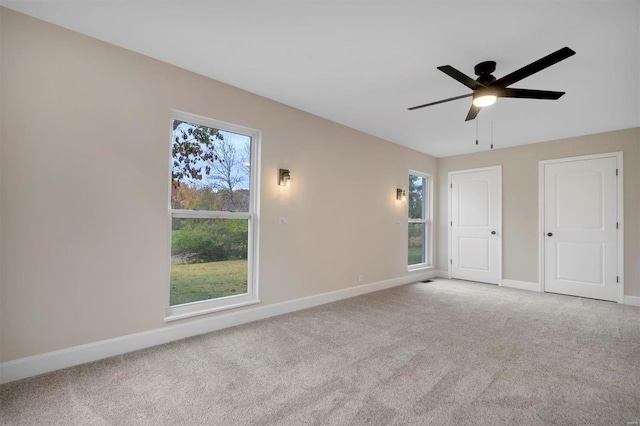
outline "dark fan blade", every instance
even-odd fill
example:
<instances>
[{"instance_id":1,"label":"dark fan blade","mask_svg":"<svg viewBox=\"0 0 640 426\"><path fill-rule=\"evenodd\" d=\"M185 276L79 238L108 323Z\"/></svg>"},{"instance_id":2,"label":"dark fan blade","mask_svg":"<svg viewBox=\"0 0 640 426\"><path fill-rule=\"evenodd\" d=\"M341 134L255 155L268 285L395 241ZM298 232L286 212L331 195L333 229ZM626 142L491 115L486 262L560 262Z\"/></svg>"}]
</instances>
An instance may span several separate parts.
<instances>
[{"instance_id":1,"label":"dark fan blade","mask_svg":"<svg viewBox=\"0 0 640 426\"><path fill-rule=\"evenodd\" d=\"M498 91L498 97L517 98L542 99L553 100L557 100L566 93L564 92L550 91L538 90L522 89L512 88L505 88Z\"/></svg>"},{"instance_id":2,"label":"dark fan blade","mask_svg":"<svg viewBox=\"0 0 640 426\"><path fill-rule=\"evenodd\" d=\"M561 49L534 62L499 79L492 83L492 86L499 86L506 87L544 69L565 59L575 54L573 50L567 47Z\"/></svg>"},{"instance_id":3,"label":"dark fan blade","mask_svg":"<svg viewBox=\"0 0 640 426\"><path fill-rule=\"evenodd\" d=\"M481 108L474 105L471 105L471 107L465 120L465 121L469 121L475 119L479 112L480 112Z\"/></svg>"},{"instance_id":4,"label":"dark fan blade","mask_svg":"<svg viewBox=\"0 0 640 426\"><path fill-rule=\"evenodd\" d=\"M485 87L483 84L479 83L475 80L461 72L449 65L442 66L438 67L438 69L473 90Z\"/></svg>"},{"instance_id":5,"label":"dark fan blade","mask_svg":"<svg viewBox=\"0 0 640 426\"><path fill-rule=\"evenodd\" d=\"M407 109L409 110L413 110L421 108L438 104L451 101L468 97L472 96L474 94L470 93L472 94L468 94L450 98L430 103L409 108Z\"/></svg>"}]
</instances>

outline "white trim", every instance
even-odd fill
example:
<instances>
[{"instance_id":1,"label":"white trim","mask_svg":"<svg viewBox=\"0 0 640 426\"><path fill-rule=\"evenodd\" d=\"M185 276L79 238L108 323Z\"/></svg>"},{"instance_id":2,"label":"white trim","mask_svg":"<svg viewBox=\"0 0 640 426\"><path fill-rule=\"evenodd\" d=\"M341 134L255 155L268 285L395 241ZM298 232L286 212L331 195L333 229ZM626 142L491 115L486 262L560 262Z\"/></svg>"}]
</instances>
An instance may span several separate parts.
<instances>
[{"instance_id":1,"label":"white trim","mask_svg":"<svg viewBox=\"0 0 640 426\"><path fill-rule=\"evenodd\" d=\"M618 171L617 180L617 196L618 200L617 210L618 208L617 220L619 225L617 234L618 238L618 273L619 279L618 292L618 303L624 303L624 228L624 181L623 158L623 152L616 152L616 166Z\"/></svg>"},{"instance_id":2,"label":"white trim","mask_svg":"<svg viewBox=\"0 0 640 426\"><path fill-rule=\"evenodd\" d=\"M176 119L187 122L201 124L208 127L222 130L247 136L254 138L253 137L260 133L258 130L227 122L178 110L172 108L170 112L172 119L176 118Z\"/></svg>"},{"instance_id":3,"label":"white trim","mask_svg":"<svg viewBox=\"0 0 640 426\"><path fill-rule=\"evenodd\" d=\"M229 309L260 303L258 291L258 256L259 216L261 131L172 109L171 114L171 123L176 120L202 125L228 132L248 136L251 140L250 196L249 212L202 211L171 209L171 178L168 185L169 199L169 213L168 224L169 242L171 238L171 226L173 218L204 218L227 219L243 219L248 220L248 244L247 261L248 265L247 290L245 294L224 297L208 300L204 300L171 306L170 299L171 243L168 248L168 256L165 316L165 322L172 321ZM173 157L171 148L173 144L173 125L171 125L169 164L169 173L171 177Z\"/></svg>"},{"instance_id":4,"label":"white trim","mask_svg":"<svg viewBox=\"0 0 640 426\"><path fill-rule=\"evenodd\" d=\"M498 285L502 286L503 277L502 266L502 243L503 239L502 216L502 166L496 166L498 173L498 205L499 227L498 233L500 237L498 240L498 249L499 257L498 261L499 265L499 278Z\"/></svg>"},{"instance_id":5,"label":"white trim","mask_svg":"<svg viewBox=\"0 0 640 426\"><path fill-rule=\"evenodd\" d=\"M221 311L243 307L261 303L261 301L251 295L235 295L213 300L205 300L188 303L179 306L188 306L192 309L185 309L180 312L169 315L165 315L164 322L170 322ZM215 301L221 301L225 303L214 304Z\"/></svg>"},{"instance_id":6,"label":"white trim","mask_svg":"<svg viewBox=\"0 0 640 426\"><path fill-rule=\"evenodd\" d=\"M640 307L640 297L636 296L624 296L624 304L627 305L635 306Z\"/></svg>"},{"instance_id":7,"label":"white trim","mask_svg":"<svg viewBox=\"0 0 640 426\"><path fill-rule=\"evenodd\" d=\"M447 185L448 195L448 219L447 223L448 237L448 249L447 276L442 278L452 278L452 238L451 225L452 219L451 215L452 207L452 175L488 171L497 170L498 174L498 228L499 228L498 232L500 237L498 240L498 258L499 268L498 285L502 287L502 234L502 165L501 165L487 167L470 169L453 171L448 172L448 181Z\"/></svg>"},{"instance_id":8,"label":"white trim","mask_svg":"<svg viewBox=\"0 0 640 426\"><path fill-rule=\"evenodd\" d=\"M409 267L407 272L411 273L412 272L422 272L431 271L435 269L433 266L427 266L424 264L415 264L417 265L412 265Z\"/></svg>"},{"instance_id":9,"label":"white trim","mask_svg":"<svg viewBox=\"0 0 640 426\"><path fill-rule=\"evenodd\" d=\"M545 223L544 219L545 213L544 208L545 210L545 180L544 165L543 161L539 161L538 171L539 183L538 193L539 199L538 198L539 222L538 230L539 242L538 240L539 248L538 252L539 260L539 292L544 292L545 270L545 264L544 260L545 254L544 245Z\"/></svg>"},{"instance_id":10,"label":"white trim","mask_svg":"<svg viewBox=\"0 0 640 426\"><path fill-rule=\"evenodd\" d=\"M619 279L618 288L618 298L617 303L625 303L625 298L630 296L624 296L624 205L624 200L623 183L624 179L623 164L623 151L614 152L546 160L539 161L538 173L539 175L539 201L538 199L539 210L539 292L545 292L545 254L544 250L545 240L544 206L545 194L545 180L544 167L548 164L558 163L615 157L618 172L617 181L617 219L619 226L617 234L618 247L617 251L618 261L618 274Z\"/></svg>"},{"instance_id":11,"label":"white trim","mask_svg":"<svg viewBox=\"0 0 640 426\"><path fill-rule=\"evenodd\" d=\"M423 219L414 219L408 218L408 201L407 204L407 224L420 223L424 224L425 230L425 252L426 250L425 262L417 264L408 265L407 269L409 272L426 268L429 268L433 267L434 235L434 223L433 219L434 213L434 177L430 174L410 169L407 176L409 181L412 175L420 177L426 180L428 186L423 190L428 191L425 202L428 207L424 213L426 217Z\"/></svg>"},{"instance_id":12,"label":"white trim","mask_svg":"<svg viewBox=\"0 0 640 426\"><path fill-rule=\"evenodd\" d=\"M0 383L5 383L69 367L110 357L222 329L300 310L398 286L433 278L436 274L432 271L419 274L415 274L329 292L278 303L223 314L216 316L105 340L5 362L0 363Z\"/></svg>"},{"instance_id":13,"label":"white trim","mask_svg":"<svg viewBox=\"0 0 640 426\"><path fill-rule=\"evenodd\" d=\"M507 279L503 279L501 285L504 287L517 289L529 291L539 292L539 283Z\"/></svg>"},{"instance_id":14,"label":"white trim","mask_svg":"<svg viewBox=\"0 0 640 426\"><path fill-rule=\"evenodd\" d=\"M449 275L449 271L437 270L435 272L435 276L438 278L450 278Z\"/></svg>"},{"instance_id":15,"label":"white trim","mask_svg":"<svg viewBox=\"0 0 640 426\"><path fill-rule=\"evenodd\" d=\"M199 218L222 219L251 219L253 215L249 212L233 212L215 211L193 210L175 209L171 209L170 211L172 218Z\"/></svg>"},{"instance_id":16,"label":"white trim","mask_svg":"<svg viewBox=\"0 0 640 426\"><path fill-rule=\"evenodd\" d=\"M424 280L436 278L436 271L432 268L427 269L429 270L413 271L409 273L411 274L407 276L407 279L412 279L407 283L422 281Z\"/></svg>"}]
</instances>

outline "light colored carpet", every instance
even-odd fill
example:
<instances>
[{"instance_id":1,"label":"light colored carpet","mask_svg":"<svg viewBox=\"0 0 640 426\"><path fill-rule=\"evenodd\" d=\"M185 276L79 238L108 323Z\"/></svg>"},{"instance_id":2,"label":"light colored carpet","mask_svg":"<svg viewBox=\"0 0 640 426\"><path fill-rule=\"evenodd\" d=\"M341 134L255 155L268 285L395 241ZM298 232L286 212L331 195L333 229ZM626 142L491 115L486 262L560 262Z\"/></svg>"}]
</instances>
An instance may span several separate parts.
<instances>
[{"instance_id":1,"label":"light colored carpet","mask_svg":"<svg viewBox=\"0 0 640 426\"><path fill-rule=\"evenodd\" d=\"M625 425L640 421L640 308L566 296L532 293L476 283L440 280L408 285L204 335L0 386L0 407L3 424L142 424L165 425L210 424L274 424L295 425L318 424L440 424L588 424Z\"/></svg>"}]
</instances>

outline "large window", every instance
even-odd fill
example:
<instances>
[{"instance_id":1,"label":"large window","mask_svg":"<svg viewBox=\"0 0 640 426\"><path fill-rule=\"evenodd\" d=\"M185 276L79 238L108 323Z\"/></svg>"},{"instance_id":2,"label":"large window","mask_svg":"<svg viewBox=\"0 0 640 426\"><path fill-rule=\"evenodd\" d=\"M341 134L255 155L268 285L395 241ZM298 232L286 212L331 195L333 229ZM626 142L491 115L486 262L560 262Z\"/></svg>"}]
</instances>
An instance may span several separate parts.
<instances>
[{"instance_id":1,"label":"large window","mask_svg":"<svg viewBox=\"0 0 640 426\"><path fill-rule=\"evenodd\" d=\"M431 265L431 249L432 245L431 240L432 224L431 220L432 212L431 208L432 200L431 176L420 172L410 171L409 175L408 196L408 261L409 269L417 269L427 267Z\"/></svg>"},{"instance_id":2,"label":"large window","mask_svg":"<svg viewBox=\"0 0 640 426\"><path fill-rule=\"evenodd\" d=\"M171 246L169 295L166 320L172 320L258 302L255 274L256 192L258 131L188 114L175 112L172 116L171 146L172 150L170 192L170 224Z\"/></svg>"}]
</instances>

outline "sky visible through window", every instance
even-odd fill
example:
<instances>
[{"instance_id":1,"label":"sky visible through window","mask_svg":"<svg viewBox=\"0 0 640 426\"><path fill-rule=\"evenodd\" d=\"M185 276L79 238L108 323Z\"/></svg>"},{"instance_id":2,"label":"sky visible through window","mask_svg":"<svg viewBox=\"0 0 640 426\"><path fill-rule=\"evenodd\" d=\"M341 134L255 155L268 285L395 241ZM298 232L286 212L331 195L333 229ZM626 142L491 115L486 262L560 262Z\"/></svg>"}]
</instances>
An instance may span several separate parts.
<instances>
[{"instance_id":1,"label":"sky visible through window","mask_svg":"<svg viewBox=\"0 0 640 426\"><path fill-rule=\"evenodd\" d=\"M251 137L192 123L175 120L172 142L173 146L172 171L172 191L171 204L173 209L249 212L251 165Z\"/></svg>"},{"instance_id":2,"label":"sky visible through window","mask_svg":"<svg viewBox=\"0 0 640 426\"><path fill-rule=\"evenodd\" d=\"M237 176L238 181L233 189L243 189L248 190L250 187L250 167L251 137L222 130L217 130L222 137L222 140L214 140L214 152L220 156L220 160L230 162L229 166L229 170L232 176ZM197 160L192 163L195 168L202 170L203 179L202 180L185 177L180 182L199 189L208 187L217 191L219 185L215 185L215 168L207 174L205 169L207 164L211 164L210 161ZM189 129L194 129L198 126L187 122L183 122L176 127L173 133L173 141L176 137L180 138L183 131L189 134ZM221 149L227 150L227 158L223 158L220 152ZM174 172L179 168L174 165Z\"/></svg>"}]
</instances>

